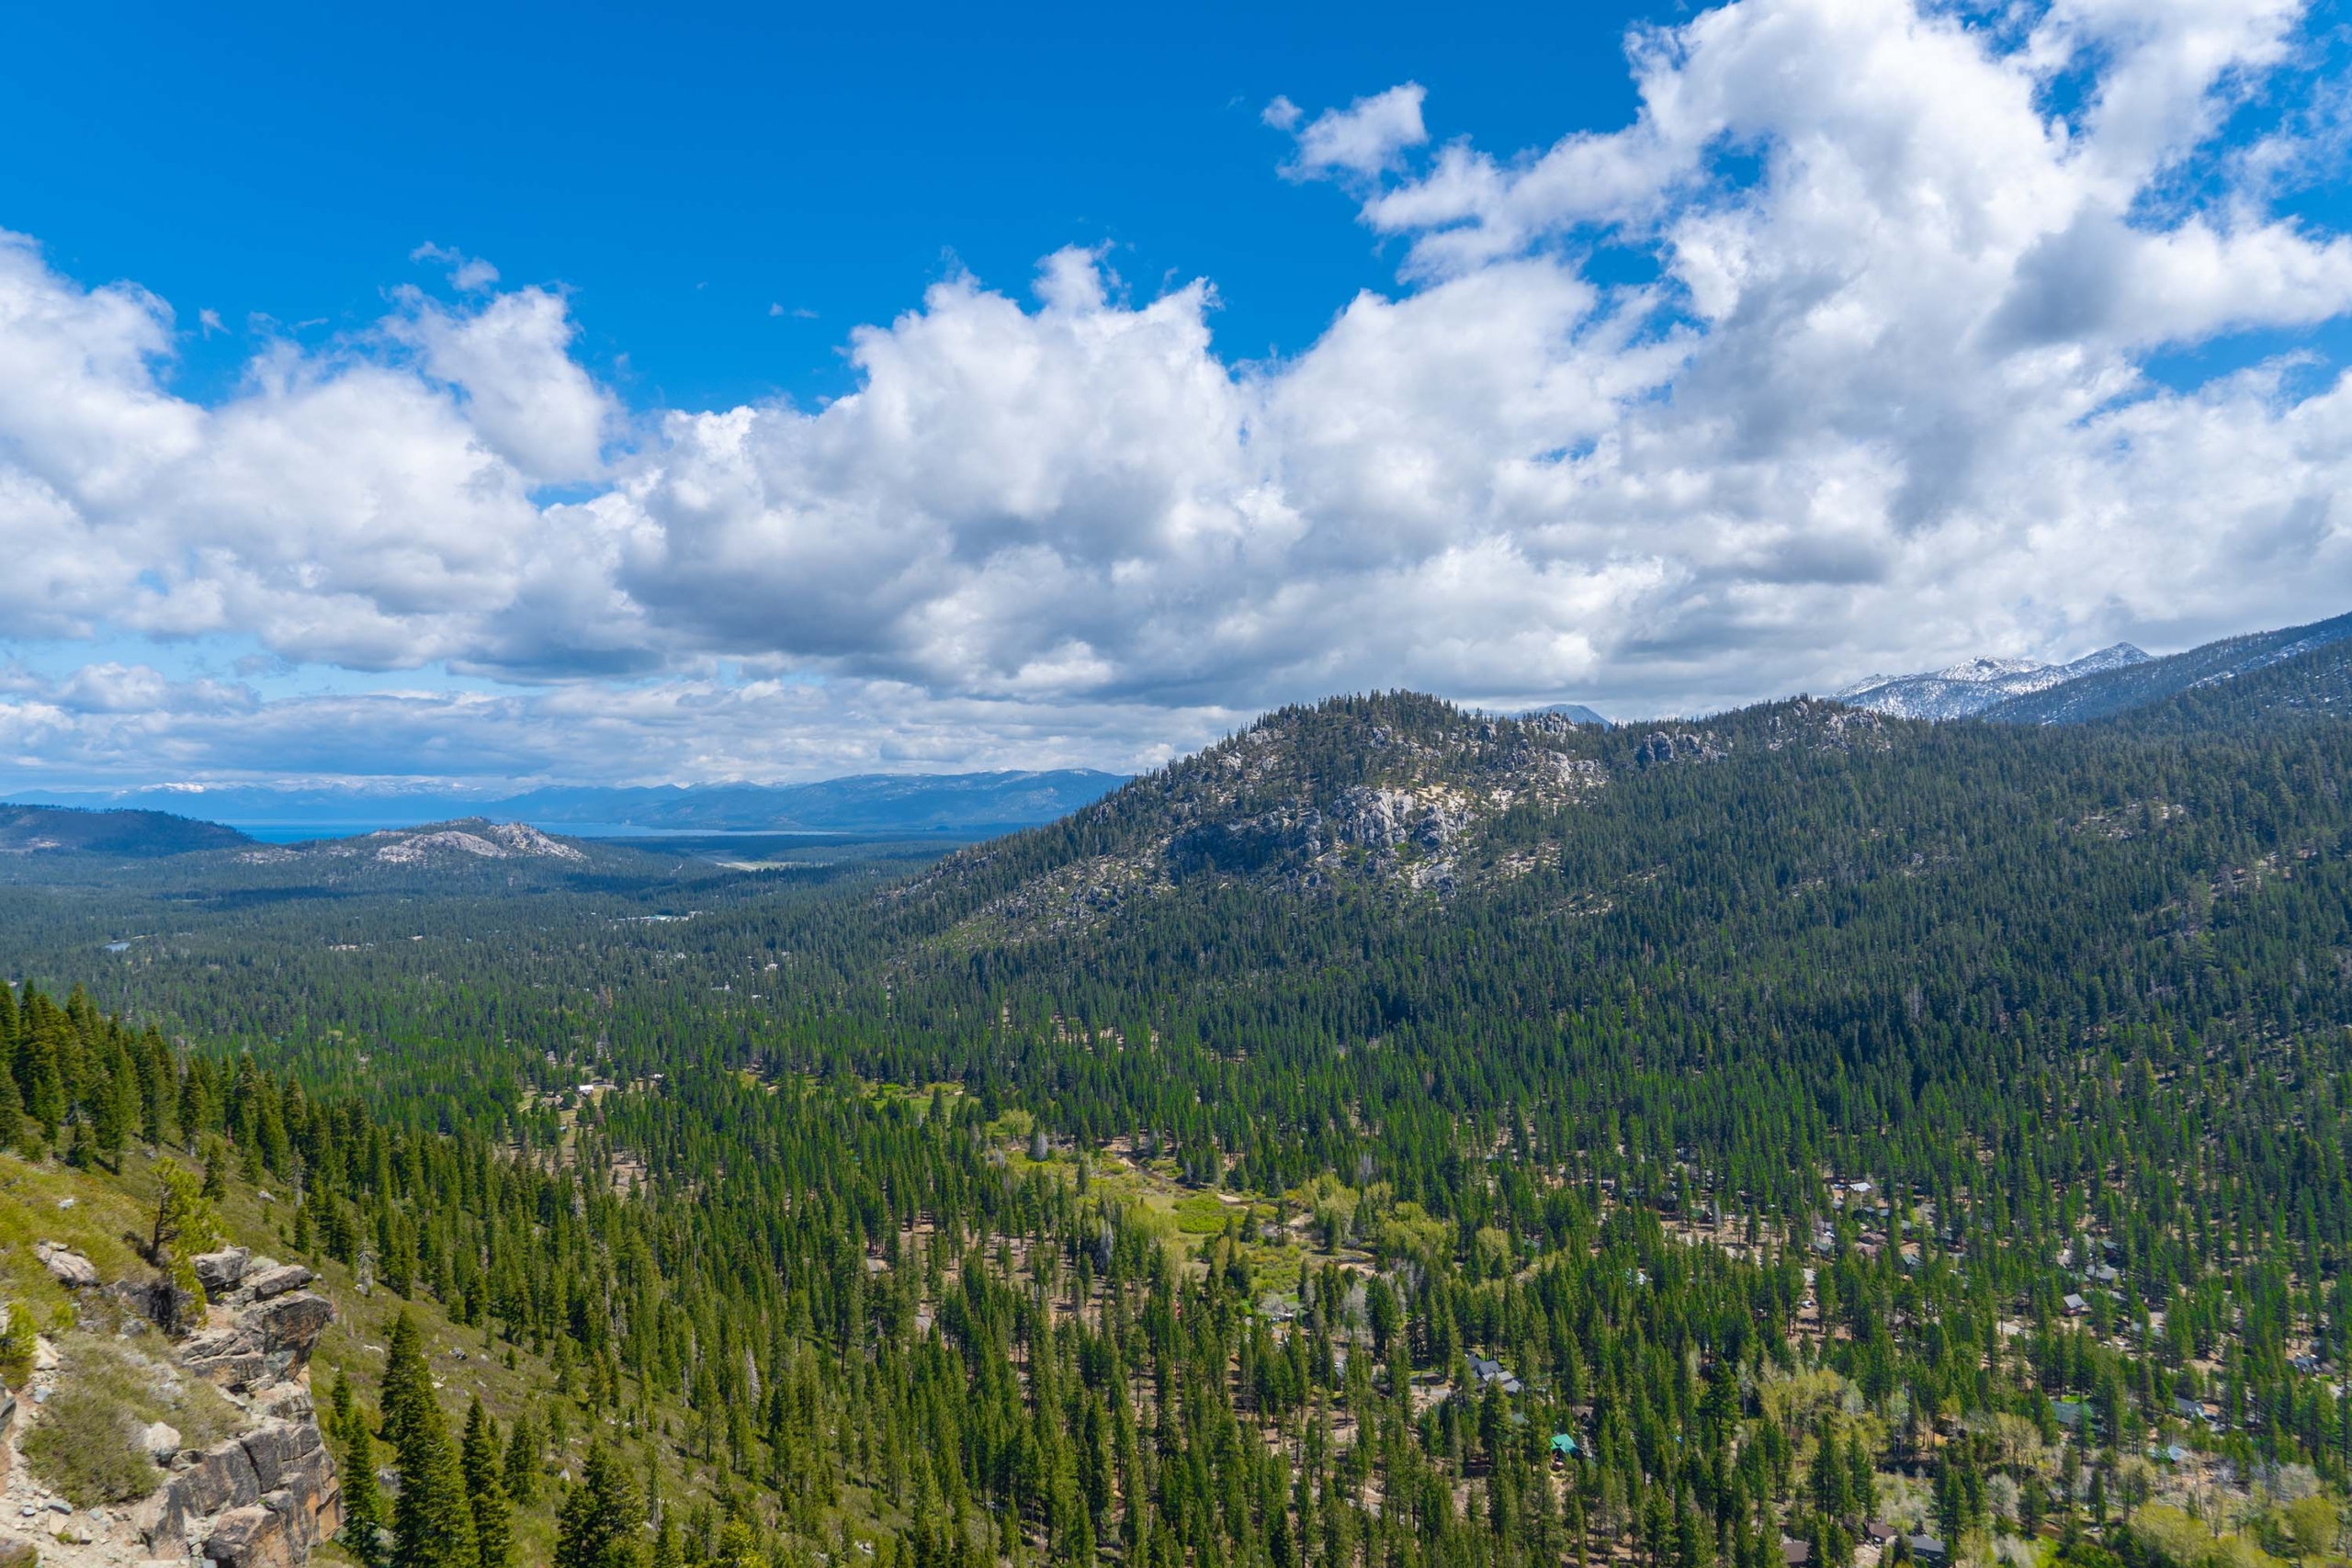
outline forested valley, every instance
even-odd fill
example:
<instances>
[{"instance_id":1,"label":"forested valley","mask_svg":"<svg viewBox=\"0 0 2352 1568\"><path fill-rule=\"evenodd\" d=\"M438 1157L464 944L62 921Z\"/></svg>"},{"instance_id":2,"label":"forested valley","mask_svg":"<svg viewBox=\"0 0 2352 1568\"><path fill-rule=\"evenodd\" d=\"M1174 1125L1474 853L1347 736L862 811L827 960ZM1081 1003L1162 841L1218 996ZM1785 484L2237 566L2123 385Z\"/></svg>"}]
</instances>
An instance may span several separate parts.
<instances>
[{"instance_id":1,"label":"forested valley","mask_svg":"<svg viewBox=\"0 0 2352 1568\"><path fill-rule=\"evenodd\" d=\"M900 846L752 866L606 851L541 863L338 861L253 848L65 874L27 862L0 888L0 1183L63 1171L145 1193L174 1156L275 1250L316 1268L345 1315L319 1353L320 1417L343 1460L347 1558L404 1564L1372 1568L1625 1562L1654 1568L1930 1562L2184 1568L2335 1560L2352 1461L2352 808L2344 660L2329 649L2091 725L1914 724L1806 699L1623 730L1479 715L1402 693L1293 708L1046 828L943 854Z\"/></svg>"}]
</instances>

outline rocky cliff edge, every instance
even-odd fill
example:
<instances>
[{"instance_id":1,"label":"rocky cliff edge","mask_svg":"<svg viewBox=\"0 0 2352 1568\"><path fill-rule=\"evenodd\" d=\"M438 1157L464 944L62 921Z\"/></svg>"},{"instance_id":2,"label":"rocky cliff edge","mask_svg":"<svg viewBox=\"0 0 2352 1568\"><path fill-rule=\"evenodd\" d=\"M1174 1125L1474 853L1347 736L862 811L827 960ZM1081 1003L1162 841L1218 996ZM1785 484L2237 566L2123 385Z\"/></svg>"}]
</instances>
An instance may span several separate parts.
<instances>
[{"instance_id":1,"label":"rocky cliff edge","mask_svg":"<svg viewBox=\"0 0 2352 1568\"><path fill-rule=\"evenodd\" d=\"M51 1277L75 1293L74 1327L36 1340L31 1374L0 1399L0 1568L38 1561L53 1568L298 1568L343 1522L334 1462L317 1425L310 1389L309 1357L334 1314L331 1302L308 1289L312 1272L232 1248L192 1260L210 1304L192 1330L175 1340L156 1325L188 1317L190 1303L160 1300L170 1286L130 1280L104 1282L89 1258L44 1242L35 1251ZM141 1391L207 1428L202 1446L183 1446L181 1432L166 1422L99 1422L101 1432L119 1427L130 1455L87 1455L105 1474L158 1478L147 1495L82 1506L43 1480L28 1448L41 1449L43 1427L51 1425L51 1451L68 1430L66 1412L90 1406L96 1369L153 1382ZM50 1478L90 1495L89 1486L61 1481L51 1462Z\"/></svg>"}]
</instances>

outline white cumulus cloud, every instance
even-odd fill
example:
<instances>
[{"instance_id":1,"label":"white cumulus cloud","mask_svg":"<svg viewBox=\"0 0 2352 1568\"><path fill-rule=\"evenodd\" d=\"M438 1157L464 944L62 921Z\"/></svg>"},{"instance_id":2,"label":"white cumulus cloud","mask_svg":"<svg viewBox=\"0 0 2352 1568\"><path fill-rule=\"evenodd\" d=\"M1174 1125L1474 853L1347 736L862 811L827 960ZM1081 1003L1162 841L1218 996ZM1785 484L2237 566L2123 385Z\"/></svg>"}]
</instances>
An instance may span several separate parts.
<instances>
[{"instance_id":1,"label":"white cumulus cloud","mask_svg":"<svg viewBox=\"0 0 2352 1568\"><path fill-rule=\"evenodd\" d=\"M1306 176L1338 174L1364 177L1376 176L1396 167L1400 153L1427 141L1420 109L1427 92L1419 84L1407 83L1354 101L1345 109L1327 110L1297 130L1298 151L1293 172ZM1303 112L1286 97L1276 97L1261 116L1266 124L1286 131L1297 126Z\"/></svg>"},{"instance_id":2,"label":"white cumulus cloud","mask_svg":"<svg viewBox=\"0 0 2352 1568\"><path fill-rule=\"evenodd\" d=\"M1409 82L1311 117L1283 97L1264 111L1296 175L1337 178L1400 263L1396 285L1341 299L1310 347L1272 363L1222 358L1207 279L1139 296L1085 249L1046 256L1025 293L956 276L847 342L856 388L831 404L630 410L580 361L571 301L556 287L508 288L450 251L456 303L395 289L383 321L319 350L266 344L232 395L200 403L171 390L172 310L136 285L67 279L24 237L0 238L0 527L12 549L11 633L20 640L116 639L76 677L0 681L0 750L19 768L642 777L782 776L876 767L1147 762L1270 702L1406 684L1496 703L1581 697L1621 714L1695 709L1983 652L2069 656L2123 636L2159 648L2344 610L2351 583L2352 382L2293 336L2352 311L2352 240L2268 205L2343 150L2324 93L2295 94L2310 18L2279 0L2064 0L1998 18L1883 0L1738 0L1627 42L1639 107L1623 125L1563 124L1546 148L1429 147L1437 99ZM410 690L266 696L203 663L228 668L416 671ZM131 660L116 645L142 637L194 655ZM2156 355L2214 351L2201 377ZM2287 337L2269 359L2245 350L2255 330Z\"/></svg>"}]
</instances>

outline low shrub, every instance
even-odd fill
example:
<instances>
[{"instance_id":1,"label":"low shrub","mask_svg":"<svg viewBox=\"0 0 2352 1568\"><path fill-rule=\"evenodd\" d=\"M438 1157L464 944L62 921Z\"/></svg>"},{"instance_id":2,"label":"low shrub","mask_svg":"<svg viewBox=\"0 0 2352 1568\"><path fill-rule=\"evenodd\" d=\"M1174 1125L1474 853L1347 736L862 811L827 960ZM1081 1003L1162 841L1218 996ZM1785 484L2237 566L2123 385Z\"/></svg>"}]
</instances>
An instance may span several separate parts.
<instances>
[{"instance_id":1,"label":"low shrub","mask_svg":"<svg viewBox=\"0 0 2352 1568\"><path fill-rule=\"evenodd\" d=\"M34 1476L78 1507L85 1508L144 1496L160 1483L162 1472L134 1447L135 1430L131 1408L102 1387L79 1384L62 1388L45 1405L41 1418L23 1440L23 1450Z\"/></svg>"}]
</instances>

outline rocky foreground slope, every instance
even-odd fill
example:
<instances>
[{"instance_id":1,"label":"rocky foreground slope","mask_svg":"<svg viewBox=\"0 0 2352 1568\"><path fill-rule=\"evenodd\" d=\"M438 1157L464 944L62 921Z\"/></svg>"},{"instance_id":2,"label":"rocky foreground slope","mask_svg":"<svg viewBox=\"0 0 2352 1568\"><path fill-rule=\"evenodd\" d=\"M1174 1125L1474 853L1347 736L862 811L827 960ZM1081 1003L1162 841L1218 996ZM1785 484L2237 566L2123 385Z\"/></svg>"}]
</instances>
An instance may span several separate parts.
<instances>
[{"instance_id":1,"label":"rocky foreground slope","mask_svg":"<svg viewBox=\"0 0 2352 1568\"><path fill-rule=\"evenodd\" d=\"M132 1280L107 1281L87 1256L46 1241L35 1248L49 1275L74 1295L71 1328L58 1326L36 1339L30 1374L0 1399L0 1565L38 1561L53 1568L159 1568L163 1564L216 1563L220 1568L295 1568L341 1525L341 1497L333 1458L315 1420L308 1371L311 1351L335 1314L325 1297L307 1290L311 1271L232 1248L193 1260L210 1303L190 1331L175 1338L158 1325L187 1315L193 1302L162 1300L170 1286ZM124 1475L154 1480L145 1496L89 1505L90 1488ZM187 1431L162 1419L134 1425L123 1393L135 1402L181 1415ZM62 1438L80 1450L45 1466L35 1461L46 1431L52 1453ZM108 1441L128 1445L126 1455L104 1451ZM84 1491L83 1506L65 1491Z\"/></svg>"}]
</instances>

